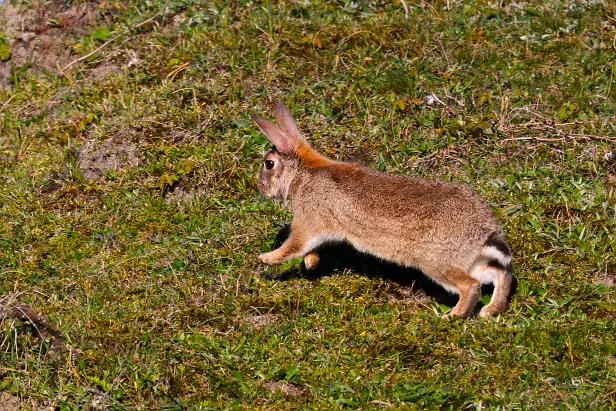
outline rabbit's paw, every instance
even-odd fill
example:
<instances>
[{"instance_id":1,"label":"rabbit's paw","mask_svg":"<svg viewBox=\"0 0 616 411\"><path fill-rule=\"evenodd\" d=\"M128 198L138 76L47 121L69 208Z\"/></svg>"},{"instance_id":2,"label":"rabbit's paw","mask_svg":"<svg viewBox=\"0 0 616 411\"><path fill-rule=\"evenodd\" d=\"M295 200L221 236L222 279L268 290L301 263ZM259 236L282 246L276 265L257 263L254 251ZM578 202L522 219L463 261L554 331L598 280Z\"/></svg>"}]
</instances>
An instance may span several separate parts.
<instances>
[{"instance_id":1,"label":"rabbit's paw","mask_svg":"<svg viewBox=\"0 0 616 411\"><path fill-rule=\"evenodd\" d=\"M479 315L481 317L492 317L496 316L501 313L500 312L505 310L500 310L490 305L486 305L488 306L485 306L480 310Z\"/></svg>"},{"instance_id":2,"label":"rabbit's paw","mask_svg":"<svg viewBox=\"0 0 616 411\"><path fill-rule=\"evenodd\" d=\"M304 263L307 270L311 270L315 269L318 265L320 260L319 255L315 253L308 253L304 258Z\"/></svg>"},{"instance_id":3,"label":"rabbit's paw","mask_svg":"<svg viewBox=\"0 0 616 411\"><path fill-rule=\"evenodd\" d=\"M276 264L278 261L273 254L273 252L269 252L269 253L260 254L258 257L261 262L267 265L269 265Z\"/></svg>"}]
</instances>

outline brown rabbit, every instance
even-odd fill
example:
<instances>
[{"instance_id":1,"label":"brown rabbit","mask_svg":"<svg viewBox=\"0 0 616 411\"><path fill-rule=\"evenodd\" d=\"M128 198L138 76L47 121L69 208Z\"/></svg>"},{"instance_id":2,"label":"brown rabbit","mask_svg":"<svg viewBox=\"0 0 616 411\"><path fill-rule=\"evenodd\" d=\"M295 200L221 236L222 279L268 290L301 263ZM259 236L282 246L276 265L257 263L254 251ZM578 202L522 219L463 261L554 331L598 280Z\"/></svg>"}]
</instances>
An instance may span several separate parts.
<instances>
[{"instance_id":1,"label":"brown rabbit","mask_svg":"<svg viewBox=\"0 0 616 411\"><path fill-rule=\"evenodd\" d=\"M315 250L325 242L347 241L358 250L401 265L419 269L450 292L458 294L460 299L449 315L465 318L471 314L480 295L480 284L493 283L494 292L490 303L481 309L479 316L492 316L506 311L512 282L511 267L511 253L506 243L503 229L486 203L467 186L379 172L363 166L331 160L314 151L300 134L289 110L280 102L273 107L279 128L264 119L251 116L275 147L266 152L258 180L258 189L266 197L290 202L294 216L289 237L278 249L258 256L262 262L269 265L302 256L308 269L315 268L320 259Z\"/></svg>"}]
</instances>

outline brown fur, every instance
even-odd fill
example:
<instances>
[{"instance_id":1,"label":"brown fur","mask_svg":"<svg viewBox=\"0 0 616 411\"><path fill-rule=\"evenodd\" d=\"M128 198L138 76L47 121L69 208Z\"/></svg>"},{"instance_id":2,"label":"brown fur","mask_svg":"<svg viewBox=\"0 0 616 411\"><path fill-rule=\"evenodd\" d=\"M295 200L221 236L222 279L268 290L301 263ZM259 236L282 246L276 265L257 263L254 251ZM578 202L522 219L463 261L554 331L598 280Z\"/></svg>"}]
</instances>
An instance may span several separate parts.
<instances>
[{"instance_id":1,"label":"brown fur","mask_svg":"<svg viewBox=\"0 0 616 411\"><path fill-rule=\"evenodd\" d=\"M459 294L460 300L450 315L466 317L471 313L479 297L481 283L494 282L495 289L492 302L481 310L481 316L495 315L507 309L511 282L510 265L511 256L504 242L504 232L494 215L482 199L467 186L384 173L358 165L334 161L322 156L311 148L298 132L289 110L280 103L275 106L276 117L284 132L262 118L253 118L277 148L267 152L258 182L259 190L267 197L290 201L294 216L289 237L280 248L259 257L265 264L273 264L304 255L307 268L314 268L320 259L314 250L322 243L333 241L347 241L359 250L405 266L418 268L449 291ZM275 162L271 170L265 167L267 160Z\"/></svg>"},{"instance_id":2,"label":"brown fur","mask_svg":"<svg viewBox=\"0 0 616 411\"><path fill-rule=\"evenodd\" d=\"M334 163L333 161L321 155L311 148L307 143L300 141L294 149L295 154L300 161L302 166L312 168L326 166Z\"/></svg>"}]
</instances>

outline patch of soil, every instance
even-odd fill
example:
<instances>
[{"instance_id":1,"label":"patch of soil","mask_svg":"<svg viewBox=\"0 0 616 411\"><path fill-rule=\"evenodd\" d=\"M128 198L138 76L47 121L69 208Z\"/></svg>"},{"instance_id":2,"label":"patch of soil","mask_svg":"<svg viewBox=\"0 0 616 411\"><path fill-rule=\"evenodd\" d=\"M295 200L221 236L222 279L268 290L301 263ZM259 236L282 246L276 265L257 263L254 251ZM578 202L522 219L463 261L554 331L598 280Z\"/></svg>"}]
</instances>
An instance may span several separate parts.
<instances>
[{"instance_id":1,"label":"patch of soil","mask_svg":"<svg viewBox=\"0 0 616 411\"><path fill-rule=\"evenodd\" d=\"M55 408L52 401L41 401L41 400L32 398L22 399L7 392L0 392L0 410L5 411L48 411L55 410Z\"/></svg>"},{"instance_id":2,"label":"patch of soil","mask_svg":"<svg viewBox=\"0 0 616 411\"><path fill-rule=\"evenodd\" d=\"M27 65L35 69L44 69L54 73L59 73L59 69L69 63L74 57L70 55L70 48L66 45L72 37L85 34L91 26L95 25L98 15L97 2L77 2L69 7L64 0L33 0L16 4L11 1L0 2L0 29L6 37L6 41L11 51L11 55L8 61L0 61L0 88L12 87L11 75L14 69L18 69Z\"/></svg>"},{"instance_id":3,"label":"patch of soil","mask_svg":"<svg viewBox=\"0 0 616 411\"><path fill-rule=\"evenodd\" d=\"M100 64L96 67L89 71L89 76L95 79L101 80L112 74L120 72L122 70L117 65L109 61L105 61Z\"/></svg>"},{"instance_id":4,"label":"patch of soil","mask_svg":"<svg viewBox=\"0 0 616 411\"><path fill-rule=\"evenodd\" d=\"M0 410L11 411L16 410L20 410L21 402L18 397L12 395L6 392L2 392L0 395Z\"/></svg>"},{"instance_id":5,"label":"patch of soil","mask_svg":"<svg viewBox=\"0 0 616 411\"><path fill-rule=\"evenodd\" d=\"M421 290L414 289L412 286L401 286L393 292L388 292L386 295L389 302L392 303L400 303L406 305L421 303L427 303L431 300L426 293Z\"/></svg>"},{"instance_id":6,"label":"patch of soil","mask_svg":"<svg viewBox=\"0 0 616 411\"><path fill-rule=\"evenodd\" d=\"M201 189L193 190L189 190L183 187L177 187L170 192L166 194L165 199L165 203L170 205L173 204L186 203L191 201L197 197L203 195L206 191Z\"/></svg>"},{"instance_id":7,"label":"patch of soil","mask_svg":"<svg viewBox=\"0 0 616 411\"><path fill-rule=\"evenodd\" d=\"M595 285L602 285L609 288L613 288L615 286L616 282L616 270L611 270L602 276L598 277L593 283Z\"/></svg>"},{"instance_id":8,"label":"patch of soil","mask_svg":"<svg viewBox=\"0 0 616 411\"><path fill-rule=\"evenodd\" d=\"M241 320L246 325L256 329L261 329L266 325L271 323L277 321L279 317L277 314L267 313L265 314L247 316Z\"/></svg>"},{"instance_id":9,"label":"patch of soil","mask_svg":"<svg viewBox=\"0 0 616 411\"><path fill-rule=\"evenodd\" d=\"M276 391L280 391L287 395L295 397L298 396L306 396L310 394L310 392L307 388L300 385L295 384L286 382L276 381L270 381L262 384L263 388L264 388L268 391L272 392Z\"/></svg>"},{"instance_id":10,"label":"patch of soil","mask_svg":"<svg viewBox=\"0 0 616 411\"><path fill-rule=\"evenodd\" d=\"M119 171L128 168L133 168L139 166L138 146L131 138L127 138L127 134L126 130L121 130L115 136L102 142L93 141L89 141L83 144L77 151L77 166L82 173L84 178L90 180L102 181L107 170Z\"/></svg>"}]
</instances>

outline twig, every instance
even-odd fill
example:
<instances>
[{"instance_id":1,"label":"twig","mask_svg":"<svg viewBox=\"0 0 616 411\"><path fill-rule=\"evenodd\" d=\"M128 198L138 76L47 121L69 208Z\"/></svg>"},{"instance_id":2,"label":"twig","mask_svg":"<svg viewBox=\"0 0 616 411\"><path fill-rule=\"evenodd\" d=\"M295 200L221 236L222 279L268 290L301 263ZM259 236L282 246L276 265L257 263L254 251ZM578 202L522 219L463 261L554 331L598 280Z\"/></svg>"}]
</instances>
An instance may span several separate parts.
<instances>
[{"instance_id":1,"label":"twig","mask_svg":"<svg viewBox=\"0 0 616 411\"><path fill-rule=\"evenodd\" d=\"M95 54L103 48L117 39L123 35L127 33L125 32L120 34L119 34L107 41L97 48L91 52L75 60L74 60L65 66L62 70L65 70L72 66L72 65L77 63L85 59L86 59Z\"/></svg>"},{"instance_id":2,"label":"twig","mask_svg":"<svg viewBox=\"0 0 616 411\"><path fill-rule=\"evenodd\" d=\"M166 77L168 79L174 80L177 75L182 71L187 68L190 63L188 62L186 63L184 63L175 67Z\"/></svg>"},{"instance_id":3,"label":"twig","mask_svg":"<svg viewBox=\"0 0 616 411\"><path fill-rule=\"evenodd\" d=\"M511 137L501 140L501 142L511 141L532 140L542 142L563 142L567 139L572 140L592 140L608 142L616 142L616 136L601 136L588 134L576 133L562 129L565 127L577 126L583 122L569 122L557 123L548 117L525 106L526 107L518 107L502 113L498 118L499 130L506 134L511 135L517 132L525 132L530 134L549 133L555 134L560 137L550 138L531 136ZM529 114L536 119L527 122L509 125L507 124L512 116L516 112L524 112Z\"/></svg>"},{"instance_id":4,"label":"twig","mask_svg":"<svg viewBox=\"0 0 616 411\"><path fill-rule=\"evenodd\" d=\"M0 300L0 321L6 318L15 318L32 324L35 328L40 337L44 332L51 336L51 341L49 353L51 358L55 358L56 356L65 352L69 353L71 357L75 357L79 354L74 350L66 346L63 340L63 336L61 332L53 327L44 316L33 309L25 305L17 303L5 303Z\"/></svg>"},{"instance_id":5,"label":"twig","mask_svg":"<svg viewBox=\"0 0 616 411\"><path fill-rule=\"evenodd\" d=\"M603 141L612 142L616 141L616 137L603 137L595 135L581 134L569 133L568 136L571 137L580 138L588 140L596 140Z\"/></svg>"},{"instance_id":6,"label":"twig","mask_svg":"<svg viewBox=\"0 0 616 411\"><path fill-rule=\"evenodd\" d=\"M146 24L150 22L160 15L164 9L166 5L166 3L158 12L151 17L135 26L130 28L119 34L107 41L97 48L91 52L71 62L64 67L63 70L67 69L73 65L83 60L88 58L93 55L120 37L141 26Z\"/></svg>"},{"instance_id":7,"label":"twig","mask_svg":"<svg viewBox=\"0 0 616 411\"><path fill-rule=\"evenodd\" d=\"M576 137L585 140L595 140L612 142L616 142L616 137L605 137L590 135L585 135L567 134L562 137L552 138L545 138L532 136L514 137L507 138L500 140L500 142L515 141L527 141L552 142L564 142L568 138L575 139Z\"/></svg>"},{"instance_id":8,"label":"twig","mask_svg":"<svg viewBox=\"0 0 616 411\"><path fill-rule=\"evenodd\" d=\"M429 105L435 101L439 103L444 106L446 106L446 104L433 93L432 93L425 97L425 98L428 105Z\"/></svg>"},{"instance_id":9,"label":"twig","mask_svg":"<svg viewBox=\"0 0 616 411\"><path fill-rule=\"evenodd\" d=\"M409 15L409 11L408 6L405 1L406 0L400 0L401 4L402 3L405 13L405 19L407 19L408 21Z\"/></svg>"},{"instance_id":10,"label":"twig","mask_svg":"<svg viewBox=\"0 0 616 411\"><path fill-rule=\"evenodd\" d=\"M4 109L10 102L15 96L17 94L13 94L2 106L0 109L0 111L1 113Z\"/></svg>"},{"instance_id":11,"label":"twig","mask_svg":"<svg viewBox=\"0 0 616 411\"><path fill-rule=\"evenodd\" d=\"M517 111L523 111L528 113L536 117L539 117L543 119L546 119L546 117L535 111L530 110L527 106L523 106L525 107L517 107L510 110L510 114Z\"/></svg>"},{"instance_id":12,"label":"twig","mask_svg":"<svg viewBox=\"0 0 616 411\"><path fill-rule=\"evenodd\" d=\"M449 58L445 50L439 35L438 34L434 34L434 38L438 41L441 51L446 60L446 61L449 65L450 61Z\"/></svg>"}]
</instances>

